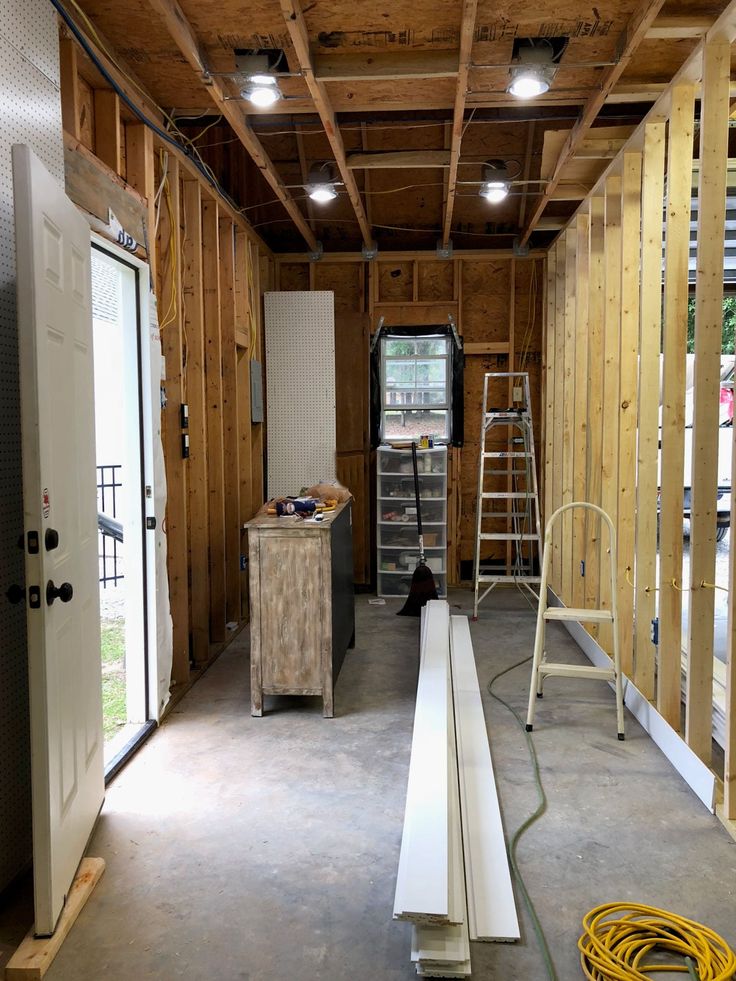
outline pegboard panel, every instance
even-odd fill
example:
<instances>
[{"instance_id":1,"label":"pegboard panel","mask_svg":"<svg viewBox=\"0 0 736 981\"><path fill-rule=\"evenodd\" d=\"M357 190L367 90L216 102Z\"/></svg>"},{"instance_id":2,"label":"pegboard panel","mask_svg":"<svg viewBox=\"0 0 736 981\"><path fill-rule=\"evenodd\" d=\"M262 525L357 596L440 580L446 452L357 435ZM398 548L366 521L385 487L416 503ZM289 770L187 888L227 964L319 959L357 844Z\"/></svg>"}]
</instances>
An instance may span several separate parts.
<instances>
[{"instance_id":1,"label":"pegboard panel","mask_svg":"<svg viewBox=\"0 0 736 981\"><path fill-rule=\"evenodd\" d=\"M327 291L289 291L264 294L267 390L267 492L269 497L298 493L301 487L322 481L334 481L336 476L334 293Z\"/></svg>"},{"instance_id":2,"label":"pegboard panel","mask_svg":"<svg viewBox=\"0 0 736 981\"><path fill-rule=\"evenodd\" d=\"M11 144L27 142L62 187L65 179L59 89L58 29L53 8L44 0L4 0L0 31L0 88L3 100L0 145L0 501L0 594L12 584L24 582L23 553L16 545L23 528L18 355L16 312L14 228ZM21 870L31 857L30 759L25 614L24 606L12 606L0 597L0 760L0 890Z\"/></svg>"}]
</instances>

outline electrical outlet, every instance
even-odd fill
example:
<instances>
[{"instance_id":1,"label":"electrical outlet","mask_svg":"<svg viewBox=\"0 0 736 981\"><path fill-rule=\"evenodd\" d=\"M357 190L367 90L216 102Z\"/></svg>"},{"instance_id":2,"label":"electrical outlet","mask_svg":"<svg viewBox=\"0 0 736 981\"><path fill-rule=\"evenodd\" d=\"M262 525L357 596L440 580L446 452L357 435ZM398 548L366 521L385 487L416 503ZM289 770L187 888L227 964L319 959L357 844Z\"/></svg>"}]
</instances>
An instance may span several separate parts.
<instances>
[{"instance_id":1,"label":"electrical outlet","mask_svg":"<svg viewBox=\"0 0 736 981\"><path fill-rule=\"evenodd\" d=\"M181 439L182 459L187 459L189 456L189 434L182 434Z\"/></svg>"},{"instance_id":2,"label":"electrical outlet","mask_svg":"<svg viewBox=\"0 0 736 981\"><path fill-rule=\"evenodd\" d=\"M180 428L187 429L189 424L189 411L188 404L182 403L180 407Z\"/></svg>"},{"instance_id":3,"label":"electrical outlet","mask_svg":"<svg viewBox=\"0 0 736 981\"><path fill-rule=\"evenodd\" d=\"M513 401L518 402L522 401L522 388L519 386L513 386Z\"/></svg>"},{"instance_id":4,"label":"electrical outlet","mask_svg":"<svg viewBox=\"0 0 736 981\"><path fill-rule=\"evenodd\" d=\"M650 639L653 645L658 646L658 618L654 618L651 622L650 635Z\"/></svg>"}]
</instances>

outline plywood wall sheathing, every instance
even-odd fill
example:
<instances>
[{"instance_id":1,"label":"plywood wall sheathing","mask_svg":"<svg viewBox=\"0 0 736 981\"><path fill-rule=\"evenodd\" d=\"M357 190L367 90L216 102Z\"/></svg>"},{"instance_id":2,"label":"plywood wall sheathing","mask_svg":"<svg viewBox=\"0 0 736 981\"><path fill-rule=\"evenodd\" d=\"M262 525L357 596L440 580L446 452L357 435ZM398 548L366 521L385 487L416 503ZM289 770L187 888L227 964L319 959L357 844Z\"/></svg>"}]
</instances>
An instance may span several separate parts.
<instances>
[{"instance_id":1,"label":"plywood wall sheathing","mask_svg":"<svg viewBox=\"0 0 736 981\"><path fill-rule=\"evenodd\" d=\"M116 173L122 173L123 149L123 128L120 116L120 98L112 89L94 89L94 119L95 127L94 150L97 156Z\"/></svg>"}]
</instances>

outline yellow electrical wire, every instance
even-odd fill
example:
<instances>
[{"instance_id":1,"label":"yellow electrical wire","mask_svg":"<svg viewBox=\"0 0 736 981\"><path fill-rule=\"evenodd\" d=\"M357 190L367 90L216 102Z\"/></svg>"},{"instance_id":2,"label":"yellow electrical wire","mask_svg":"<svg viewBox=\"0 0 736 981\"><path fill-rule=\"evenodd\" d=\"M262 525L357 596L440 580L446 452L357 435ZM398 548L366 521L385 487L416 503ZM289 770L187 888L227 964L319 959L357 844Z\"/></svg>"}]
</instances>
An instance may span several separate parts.
<instances>
[{"instance_id":1,"label":"yellow electrical wire","mask_svg":"<svg viewBox=\"0 0 736 981\"><path fill-rule=\"evenodd\" d=\"M635 589L636 587L635 583L630 579L629 573L632 571L630 567L627 566L625 570L625 577L626 581L631 587ZM660 587L655 587L645 586L643 591L647 593L652 592L658 592Z\"/></svg>"},{"instance_id":2,"label":"yellow electrical wire","mask_svg":"<svg viewBox=\"0 0 736 981\"><path fill-rule=\"evenodd\" d=\"M666 971L688 973L699 981L729 981L736 972L736 955L723 938L708 927L677 914L643 904L625 903L608 903L595 908L583 917L583 933L578 942L583 975L591 981L651 981L652 973ZM670 954L683 959L665 964L661 961L647 964L645 960L653 952ZM692 968L687 965L687 957L692 961Z\"/></svg>"}]
</instances>

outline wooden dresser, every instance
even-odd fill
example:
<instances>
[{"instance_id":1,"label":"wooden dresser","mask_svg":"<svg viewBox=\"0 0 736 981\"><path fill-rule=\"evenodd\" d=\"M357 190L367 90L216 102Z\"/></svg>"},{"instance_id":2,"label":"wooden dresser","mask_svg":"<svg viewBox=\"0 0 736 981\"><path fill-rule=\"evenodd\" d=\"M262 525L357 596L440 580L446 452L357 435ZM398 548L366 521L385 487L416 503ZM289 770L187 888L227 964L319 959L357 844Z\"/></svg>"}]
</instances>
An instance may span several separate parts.
<instances>
[{"instance_id":1,"label":"wooden dresser","mask_svg":"<svg viewBox=\"0 0 736 981\"><path fill-rule=\"evenodd\" d=\"M333 717L333 691L346 650L354 645L354 607L351 506L346 502L324 517L322 523L306 522L298 518L261 515L247 523L250 579L251 715L263 715L263 694L321 695L324 718Z\"/></svg>"}]
</instances>

